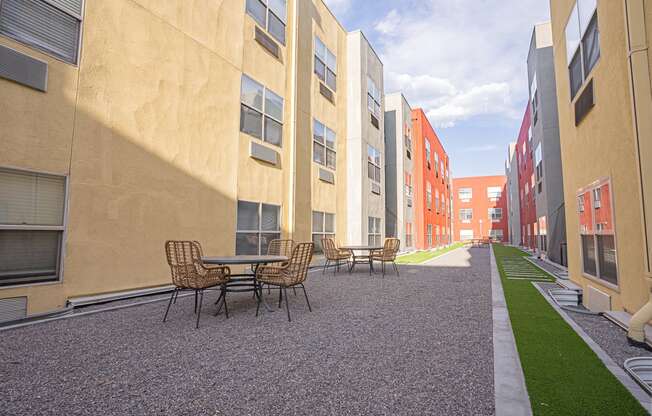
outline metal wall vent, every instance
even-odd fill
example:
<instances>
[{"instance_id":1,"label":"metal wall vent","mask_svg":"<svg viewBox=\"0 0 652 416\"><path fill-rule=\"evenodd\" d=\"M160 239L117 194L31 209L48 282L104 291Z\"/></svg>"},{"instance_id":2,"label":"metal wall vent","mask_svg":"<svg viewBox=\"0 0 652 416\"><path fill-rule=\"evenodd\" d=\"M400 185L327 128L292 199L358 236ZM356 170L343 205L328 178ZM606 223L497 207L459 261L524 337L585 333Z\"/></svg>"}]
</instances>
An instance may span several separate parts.
<instances>
[{"instance_id":1,"label":"metal wall vent","mask_svg":"<svg viewBox=\"0 0 652 416\"><path fill-rule=\"evenodd\" d=\"M27 297L17 297L11 298L0 299L0 323L12 321L24 318L27 316Z\"/></svg>"},{"instance_id":2,"label":"metal wall vent","mask_svg":"<svg viewBox=\"0 0 652 416\"><path fill-rule=\"evenodd\" d=\"M320 168L319 169L319 178L320 180L328 183L333 184L335 183L335 178L333 173L327 170Z\"/></svg>"},{"instance_id":3,"label":"metal wall vent","mask_svg":"<svg viewBox=\"0 0 652 416\"><path fill-rule=\"evenodd\" d=\"M374 116L376 115L370 114L371 118L371 123L375 128L379 129L379 120Z\"/></svg>"},{"instance_id":4,"label":"metal wall vent","mask_svg":"<svg viewBox=\"0 0 652 416\"><path fill-rule=\"evenodd\" d=\"M589 112L595 105L593 84L593 80L591 79L575 103L575 125L577 126L586 116Z\"/></svg>"},{"instance_id":5,"label":"metal wall vent","mask_svg":"<svg viewBox=\"0 0 652 416\"><path fill-rule=\"evenodd\" d=\"M325 97L326 99L332 103L334 103L334 95L332 91L326 86L322 83L320 81L320 91L321 95Z\"/></svg>"},{"instance_id":6,"label":"metal wall vent","mask_svg":"<svg viewBox=\"0 0 652 416\"><path fill-rule=\"evenodd\" d=\"M20 84L43 92L47 92L48 65L44 62L6 47L0 45L0 77L5 78Z\"/></svg>"},{"instance_id":7,"label":"metal wall vent","mask_svg":"<svg viewBox=\"0 0 652 416\"><path fill-rule=\"evenodd\" d=\"M255 31L254 38L261 46L278 59L280 59L280 48L278 44L274 41L261 29L257 26L255 26Z\"/></svg>"},{"instance_id":8,"label":"metal wall vent","mask_svg":"<svg viewBox=\"0 0 652 416\"><path fill-rule=\"evenodd\" d=\"M375 194L380 195L381 193L381 188L379 184L374 182L371 182L371 192Z\"/></svg>"},{"instance_id":9,"label":"metal wall vent","mask_svg":"<svg viewBox=\"0 0 652 416\"><path fill-rule=\"evenodd\" d=\"M277 166L279 163L279 154L275 151L265 146L259 144L252 141L250 148L250 156L255 159Z\"/></svg>"}]
</instances>

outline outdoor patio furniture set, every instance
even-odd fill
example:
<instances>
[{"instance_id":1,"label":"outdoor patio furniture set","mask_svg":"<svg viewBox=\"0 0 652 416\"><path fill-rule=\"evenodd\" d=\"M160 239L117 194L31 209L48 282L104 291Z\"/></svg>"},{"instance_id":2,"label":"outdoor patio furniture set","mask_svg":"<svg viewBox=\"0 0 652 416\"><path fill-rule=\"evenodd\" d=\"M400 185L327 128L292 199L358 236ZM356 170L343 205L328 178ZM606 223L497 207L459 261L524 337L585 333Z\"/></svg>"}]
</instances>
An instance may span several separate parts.
<instances>
[{"instance_id":1,"label":"outdoor patio furniture set","mask_svg":"<svg viewBox=\"0 0 652 416\"><path fill-rule=\"evenodd\" d=\"M167 320L171 305L176 303L179 293L185 291L194 292L194 312L196 316L196 329L199 324L205 290L218 290L220 294L215 304L219 306L214 316L220 315L222 307L228 320L227 293L238 292L252 292L257 301L256 316L258 316L261 304L268 312L273 310L263 298L263 286L267 284L268 294L273 289L279 290L278 308L285 299L288 321L291 320L287 289L292 288L295 293L297 288L302 288L310 313L312 310L304 284L313 255L314 243L310 242L296 243L292 240L271 240L266 255L244 255L217 257L204 256L200 243L196 241L166 241L165 249L174 287L167 306L163 321ZM333 262L335 272L345 261L349 266L350 273L357 264L364 263L369 264L371 275L374 261L381 262L383 277L386 263L392 263L397 274L399 270L394 262L401 242L394 238L386 238L384 246L348 246L338 248L333 239L327 238L322 240L326 262L323 269ZM232 273L231 266L250 266L251 271L237 274ZM355 251L368 252L368 255L356 255Z\"/></svg>"}]
</instances>

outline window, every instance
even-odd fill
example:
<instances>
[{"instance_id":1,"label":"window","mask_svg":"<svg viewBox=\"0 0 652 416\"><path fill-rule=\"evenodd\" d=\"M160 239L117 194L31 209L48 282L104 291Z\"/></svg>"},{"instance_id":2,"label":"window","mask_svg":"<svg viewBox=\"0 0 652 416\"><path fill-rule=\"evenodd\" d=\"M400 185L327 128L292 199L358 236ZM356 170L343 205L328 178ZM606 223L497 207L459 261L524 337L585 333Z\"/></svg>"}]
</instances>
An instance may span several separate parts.
<instances>
[{"instance_id":1,"label":"window","mask_svg":"<svg viewBox=\"0 0 652 416\"><path fill-rule=\"evenodd\" d=\"M435 152L434 155L434 163L435 177L438 178L439 176L439 156L437 152Z\"/></svg>"},{"instance_id":2,"label":"window","mask_svg":"<svg viewBox=\"0 0 652 416\"><path fill-rule=\"evenodd\" d=\"M425 149L426 165L429 170L431 167L431 148L430 143L426 138L425 141Z\"/></svg>"},{"instance_id":3,"label":"window","mask_svg":"<svg viewBox=\"0 0 652 416\"><path fill-rule=\"evenodd\" d=\"M404 129L405 144L406 150L406 157L411 160L412 145L412 141L411 130L408 124L406 123L405 122Z\"/></svg>"},{"instance_id":4,"label":"window","mask_svg":"<svg viewBox=\"0 0 652 416\"><path fill-rule=\"evenodd\" d=\"M461 229L460 232L460 239L461 241L470 240L474 238L474 235L473 230L469 229Z\"/></svg>"},{"instance_id":5,"label":"window","mask_svg":"<svg viewBox=\"0 0 652 416\"><path fill-rule=\"evenodd\" d=\"M501 241L503 240L503 230L501 229L491 229L489 232L489 236L492 240Z\"/></svg>"},{"instance_id":6,"label":"window","mask_svg":"<svg viewBox=\"0 0 652 416\"><path fill-rule=\"evenodd\" d=\"M0 286L55 281L60 278L61 251L63 243L66 196L66 179L62 177L0 168Z\"/></svg>"},{"instance_id":7,"label":"window","mask_svg":"<svg viewBox=\"0 0 652 416\"><path fill-rule=\"evenodd\" d=\"M246 0L246 11L259 25L267 30L276 40L285 46L286 40L286 0Z\"/></svg>"},{"instance_id":8,"label":"window","mask_svg":"<svg viewBox=\"0 0 652 416\"><path fill-rule=\"evenodd\" d=\"M488 216L492 221L493 222L497 222L501 220L502 220L502 208L489 208L488 211Z\"/></svg>"},{"instance_id":9,"label":"window","mask_svg":"<svg viewBox=\"0 0 652 416\"><path fill-rule=\"evenodd\" d=\"M411 247L412 245L412 223L406 223L405 234L405 241L406 247Z\"/></svg>"},{"instance_id":10,"label":"window","mask_svg":"<svg viewBox=\"0 0 652 416\"><path fill-rule=\"evenodd\" d=\"M243 74L241 86L241 104L240 131L269 143L280 147L282 144L283 120L283 98L274 93L249 77Z\"/></svg>"},{"instance_id":11,"label":"window","mask_svg":"<svg viewBox=\"0 0 652 416\"><path fill-rule=\"evenodd\" d=\"M445 176L445 170L443 156L442 159L440 161L440 170L442 179L442 183Z\"/></svg>"},{"instance_id":12,"label":"window","mask_svg":"<svg viewBox=\"0 0 652 416\"><path fill-rule=\"evenodd\" d=\"M426 203L427 209L431 210L432 208L432 190L431 185L428 181L426 184Z\"/></svg>"},{"instance_id":13,"label":"window","mask_svg":"<svg viewBox=\"0 0 652 416\"><path fill-rule=\"evenodd\" d=\"M371 246L381 246L382 244L381 219L376 217L368 217L368 244Z\"/></svg>"},{"instance_id":14,"label":"window","mask_svg":"<svg viewBox=\"0 0 652 416\"><path fill-rule=\"evenodd\" d=\"M432 247L433 239L433 228L431 224L428 224L427 227L427 237L426 235L427 243L427 247Z\"/></svg>"},{"instance_id":15,"label":"window","mask_svg":"<svg viewBox=\"0 0 652 416\"><path fill-rule=\"evenodd\" d=\"M253 255L266 254L268 246L272 240L280 238L280 206L239 200L237 204L236 252L236 255Z\"/></svg>"},{"instance_id":16,"label":"window","mask_svg":"<svg viewBox=\"0 0 652 416\"><path fill-rule=\"evenodd\" d=\"M4 35L13 39L71 64L77 64L80 45L83 4L83 0L54 1L36 0L2 0L0 4L0 34Z\"/></svg>"},{"instance_id":17,"label":"window","mask_svg":"<svg viewBox=\"0 0 652 416\"><path fill-rule=\"evenodd\" d=\"M337 83L337 62L335 54L332 53L318 37L315 37L315 54L314 71L318 78L328 86L331 90L336 91Z\"/></svg>"},{"instance_id":18,"label":"window","mask_svg":"<svg viewBox=\"0 0 652 416\"><path fill-rule=\"evenodd\" d=\"M468 208L464 208L459 210L459 218L462 222L466 223L470 222L473 218L473 209Z\"/></svg>"},{"instance_id":19,"label":"window","mask_svg":"<svg viewBox=\"0 0 652 416\"><path fill-rule=\"evenodd\" d=\"M458 191L458 198L461 200L471 200L472 198L472 188L460 188Z\"/></svg>"},{"instance_id":20,"label":"window","mask_svg":"<svg viewBox=\"0 0 652 416\"><path fill-rule=\"evenodd\" d=\"M336 137L335 132L322 124L322 123L315 119L313 122L313 160L318 163L331 169L336 169Z\"/></svg>"},{"instance_id":21,"label":"window","mask_svg":"<svg viewBox=\"0 0 652 416\"><path fill-rule=\"evenodd\" d=\"M435 189L435 210L438 215L440 212L439 201L440 201L439 197L439 193L438 189Z\"/></svg>"},{"instance_id":22,"label":"window","mask_svg":"<svg viewBox=\"0 0 652 416\"><path fill-rule=\"evenodd\" d=\"M412 176L410 173L406 172L405 173L405 192L407 199L407 206L412 208L413 202L412 198L413 196Z\"/></svg>"},{"instance_id":23,"label":"window","mask_svg":"<svg viewBox=\"0 0 652 416\"><path fill-rule=\"evenodd\" d=\"M542 180L543 178L542 151L541 148L541 143L539 143L536 148L535 150L534 157L536 169L536 181L538 182Z\"/></svg>"},{"instance_id":24,"label":"window","mask_svg":"<svg viewBox=\"0 0 652 416\"><path fill-rule=\"evenodd\" d=\"M381 153L376 149L370 145L368 145L368 177L372 180L379 183L381 182Z\"/></svg>"},{"instance_id":25,"label":"window","mask_svg":"<svg viewBox=\"0 0 652 416\"><path fill-rule=\"evenodd\" d=\"M597 11L597 0L577 0L573 8L565 29L567 61L569 72L571 95L571 100L574 98L591 71L597 62L600 56L599 33Z\"/></svg>"},{"instance_id":26,"label":"window","mask_svg":"<svg viewBox=\"0 0 652 416\"><path fill-rule=\"evenodd\" d=\"M368 108L372 115L375 116L376 120L380 120L381 112L381 92L374 81L367 75L367 98Z\"/></svg>"},{"instance_id":27,"label":"window","mask_svg":"<svg viewBox=\"0 0 652 416\"><path fill-rule=\"evenodd\" d=\"M608 180L604 180L580 191L578 195L578 205L580 229L583 272L587 275L594 277L616 286L618 285L617 254L615 240L615 229L613 219L610 184Z\"/></svg>"},{"instance_id":28,"label":"window","mask_svg":"<svg viewBox=\"0 0 652 416\"><path fill-rule=\"evenodd\" d=\"M534 73L532 81L530 87L530 97L532 116L533 121L532 124L536 124L538 119L538 101L537 80L536 73ZM531 134L531 126L529 132ZM531 135L527 137L531 137Z\"/></svg>"},{"instance_id":29,"label":"window","mask_svg":"<svg viewBox=\"0 0 652 416\"><path fill-rule=\"evenodd\" d=\"M500 187L488 187L487 190L487 197L490 199L497 199L501 198L502 192L502 188Z\"/></svg>"},{"instance_id":30,"label":"window","mask_svg":"<svg viewBox=\"0 0 652 416\"><path fill-rule=\"evenodd\" d=\"M314 253L323 253L322 239L327 238L335 238L335 214L316 211L312 211L312 240L314 244Z\"/></svg>"}]
</instances>

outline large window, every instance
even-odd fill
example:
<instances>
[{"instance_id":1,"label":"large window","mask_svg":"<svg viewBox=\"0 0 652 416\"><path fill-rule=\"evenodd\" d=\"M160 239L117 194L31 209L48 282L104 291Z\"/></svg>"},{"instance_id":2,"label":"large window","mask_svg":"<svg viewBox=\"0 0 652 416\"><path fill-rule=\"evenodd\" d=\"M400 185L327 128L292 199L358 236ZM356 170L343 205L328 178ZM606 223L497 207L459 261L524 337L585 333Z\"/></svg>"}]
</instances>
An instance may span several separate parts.
<instances>
[{"instance_id":1,"label":"large window","mask_svg":"<svg viewBox=\"0 0 652 416\"><path fill-rule=\"evenodd\" d=\"M334 91L336 91L337 83L337 62L335 54L332 53L318 37L315 37L315 54L314 71L318 78Z\"/></svg>"},{"instance_id":2,"label":"large window","mask_svg":"<svg viewBox=\"0 0 652 416\"><path fill-rule=\"evenodd\" d=\"M381 182L381 153L377 149L370 145L368 145L368 177L372 180L379 183Z\"/></svg>"},{"instance_id":3,"label":"large window","mask_svg":"<svg viewBox=\"0 0 652 416\"><path fill-rule=\"evenodd\" d=\"M413 199L412 201L413 195L412 176L409 172L405 172L405 192L407 199L407 205L408 207L412 207L413 203Z\"/></svg>"},{"instance_id":4,"label":"large window","mask_svg":"<svg viewBox=\"0 0 652 416\"><path fill-rule=\"evenodd\" d=\"M470 222L473 218L473 209L469 208L459 209L459 218L462 222L466 223Z\"/></svg>"},{"instance_id":5,"label":"large window","mask_svg":"<svg viewBox=\"0 0 652 416\"><path fill-rule=\"evenodd\" d=\"M580 218L580 231L583 272L587 275L600 279L617 286L618 282L617 254L616 248L610 185L608 181L604 180L580 191L578 195L578 214Z\"/></svg>"},{"instance_id":6,"label":"large window","mask_svg":"<svg viewBox=\"0 0 652 416\"><path fill-rule=\"evenodd\" d=\"M381 92L371 77L367 76L367 98L368 108L374 118L375 116L376 121L380 120L381 112Z\"/></svg>"},{"instance_id":7,"label":"large window","mask_svg":"<svg viewBox=\"0 0 652 416\"><path fill-rule=\"evenodd\" d=\"M382 244L381 218L373 217L369 216L368 219L368 244L371 246L381 246Z\"/></svg>"},{"instance_id":8,"label":"large window","mask_svg":"<svg viewBox=\"0 0 652 416\"><path fill-rule=\"evenodd\" d=\"M246 11L259 25L267 30L276 40L285 45L286 41L286 19L287 15L286 10L286 0L246 0Z\"/></svg>"},{"instance_id":9,"label":"large window","mask_svg":"<svg viewBox=\"0 0 652 416\"><path fill-rule=\"evenodd\" d=\"M488 211L488 218L492 220L492 222L497 222L501 220L502 220L502 208L489 208Z\"/></svg>"},{"instance_id":10,"label":"large window","mask_svg":"<svg viewBox=\"0 0 652 416\"><path fill-rule=\"evenodd\" d=\"M63 241L66 192L66 182L64 177L4 169L0 169L0 286L53 281L60 279L61 250Z\"/></svg>"},{"instance_id":11,"label":"large window","mask_svg":"<svg viewBox=\"0 0 652 416\"><path fill-rule=\"evenodd\" d=\"M600 56L599 31L598 26L597 7L597 0L577 0L573 8L565 29L566 43L567 63L569 70L571 97L573 99L597 62Z\"/></svg>"},{"instance_id":12,"label":"large window","mask_svg":"<svg viewBox=\"0 0 652 416\"><path fill-rule=\"evenodd\" d=\"M243 74L241 86L241 105L240 128L241 132L245 133L269 143L278 146L282 146L283 120L283 106L284 102L283 98L279 96L264 86Z\"/></svg>"},{"instance_id":13,"label":"large window","mask_svg":"<svg viewBox=\"0 0 652 416\"><path fill-rule=\"evenodd\" d=\"M335 238L335 214L316 211L312 211L312 240L314 244L314 249L315 253L323 253L323 248L321 240L324 238Z\"/></svg>"},{"instance_id":14,"label":"large window","mask_svg":"<svg viewBox=\"0 0 652 416\"><path fill-rule=\"evenodd\" d=\"M23 43L71 64L77 64L80 44L83 9L83 0L52 1L36 0L1 0L0 5L0 34L7 36L19 42Z\"/></svg>"},{"instance_id":15,"label":"large window","mask_svg":"<svg viewBox=\"0 0 652 416\"><path fill-rule=\"evenodd\" d=\"M410 222L406 223L405 234L405 243L406 247L411 247L412 245L412 223L408 223Z\"/></svg>"},{"instance_id":16,"label":"large window","mask_svg":"<svg viewBox=\"0 0 652 416\"><path fill-rule=\"evenodd\" d=\"M430 224L428 224L427 227L427 233L426 237L427 243L427 247L432 247L433 243L433 226Z\"/></svg>"},{"instance_id":17,"label":"large window","mask_svg":"<svg viewBox=\"0 0 652 416\"><path fill-rule=\"evenodd\" d=\"M463 241L467 240L471 240L475 237L474 236L473 230L469 229L461 229L460 232L460 240Z\"/></svg>"},{"instance_id":18,"label":"large window","mask_svg":"<svg viewBox=\"0 0 652 416\"><path fill-rule=\"evenodd\" d=\"M471 200L472 198L472 188L459 188L458 193L458 198L461 200Z\"/></svg>"},{"instance_id":19,"label":"large window","mask_svg":"<svg viewBox=\"0 0 652 416\"><path fill-rule=\"evenodd\" d=\"M502 187L498 186L494 186L492 187L487 187L487 197L490 199L495 200L501 198L502 192Z\"/></svg>"},{"instance_id":20,"label":"large window","mask_svg":"<svg viewBox=\"0 0 652 416\"><path fill-rule=\"evenodd\" d=\"M412 140L411 129L408 123L404 123L404 133L406 152L406 157L411 160L412 144Z\"/></svg>"},{"instance_id":21,"label":"large window","mask_svg":"<svg viewBox=\"0 0 652 416\"><path fill-rule=\"evenodd\" d=\"M435 210L438 215L440 212L440 205L439 190L437 189L435 189Z\"/></svg>"},{"instance_id":22,"label":"large window","mask_svg":"<svg viewBox=\"0 0 652 416\"><path fill-rule=\"evenodd\" d=\"M426 138L425 141L425 149L426 165L429 170L431 167L431 147L430 143Z\"/></svg>"},{"instance_id":23,"label":"large window","mask_svg":"<svg viewBox=\"0 0 652 416\"><path fill-rule=\"evenodd\" d=\"M532 81L530 87L530 98L533 124L536 124L538 119L538 90L536 73L534 73ZM531 125L529 132L531 135Z\"/></svg>"},{"instance_id":24,"label":"large window","mask_svg":"<svg viewBox=\"0 0 652 416\"><path fill-rule=\"evenodd\" d=\"M503 230L501 229L491 229L489 232L489 236L492 240L501 241L503 240Z\"/></svg>"},{"instance_id":25,"label":"large window","mask_svg":"<svg viewBox=\"0 0 652 416\"><path fill-rule=\"evenodd\" d=\"M534 155L534 159L536 172L536 181L539 182L543 179L543 173L542 154L541 143L539 143L535 149Z\"/></svg>"},{"instance_id":26,"label":"large window","mask_svg":"<svg viewBox=\"0 0 652 416\"><path fill-rule=\"evenodd\" d=\"M432 188L430 183L428 182L426 182L426 205L427 209L431 210L432 208Z\"/></svg>"},{"instance_id":27,"label":"large window","mask_svg":"<svg viewBox=\"0 0 652 416\"><path fill-rule=\"evenodd\" d=\"M254 202L244 201L238 201L237 210L236 255L251 255L266 254L269 243L273 240L280 238L280 206Z\"/></svg>"},{"instance_id":28,"label":"large window","mask_svg":"<svg viewBox=\"0 0 652 416\"><path fill-rule=\"evenodd\" d=\"M318 163L329 168L334 169L336 168L336 137L335 132L327 127L317 120L315 119L313 123L313 160Z\"/></svg>"},{"instance_id":29,"label":"large window","mask_svg":"<svg viewBox=\"0 0 652 416\"><path fill-rule=\"evenodd\" d=\"M435 177L438 178L439 176L439 154L436 152L434 152L434 165Z\"/></svg>"}]
</instances>

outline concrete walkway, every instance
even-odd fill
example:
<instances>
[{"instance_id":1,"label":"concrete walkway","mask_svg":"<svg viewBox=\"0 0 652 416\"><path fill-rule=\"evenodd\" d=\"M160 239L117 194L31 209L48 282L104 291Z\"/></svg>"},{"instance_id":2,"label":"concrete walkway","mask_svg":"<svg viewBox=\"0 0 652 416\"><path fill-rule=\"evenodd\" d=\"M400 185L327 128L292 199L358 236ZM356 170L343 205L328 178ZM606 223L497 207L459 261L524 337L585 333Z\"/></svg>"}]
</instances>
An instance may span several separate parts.
<instances>
[{"instance_id":1,"label":"concrete walkway","mask_svg":"<svg viewBox=\"0 0 652 416\"><path fill-rule=\"evenodd\" d=\"M492 296L489 249L460 249L422 266L400 266L401 276L371 277L362 266L356 274L310 274L307 286L314 312L309 313L302 296L289 295L294 322L288 323L284 311L267 312L255 318L255 305L250 294L234 294L229 300L230 319L213 316L215 295L208 295L200 329L195 331L192 298L179 299L166 324L161 322L166 304L156 303L51 322L3 332L0 354L0 408L3 414L20 415L102 414L231 415L251 414L268 415L494 415Z\"/></svg>"}]
</instances>

